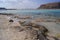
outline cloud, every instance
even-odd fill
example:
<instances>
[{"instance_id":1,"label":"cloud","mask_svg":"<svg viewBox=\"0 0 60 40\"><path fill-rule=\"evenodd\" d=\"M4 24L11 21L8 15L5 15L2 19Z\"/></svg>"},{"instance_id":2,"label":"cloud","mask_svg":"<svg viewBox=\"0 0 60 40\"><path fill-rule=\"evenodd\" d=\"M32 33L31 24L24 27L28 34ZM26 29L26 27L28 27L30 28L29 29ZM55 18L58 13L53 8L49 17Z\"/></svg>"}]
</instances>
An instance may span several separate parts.
<instances>
[{"instance_id":1,"label":"cloud","mask_svg":"<svg viewBox=\"0 0 60 40\"><path fill-rule=\"evenodd\" d=\"M37 8L38 7L38 3L35 2L31 0L0 0L0 8L2 6L8 8L15 8L20 9L33 8Z\"/></svg>"}]
</instances>

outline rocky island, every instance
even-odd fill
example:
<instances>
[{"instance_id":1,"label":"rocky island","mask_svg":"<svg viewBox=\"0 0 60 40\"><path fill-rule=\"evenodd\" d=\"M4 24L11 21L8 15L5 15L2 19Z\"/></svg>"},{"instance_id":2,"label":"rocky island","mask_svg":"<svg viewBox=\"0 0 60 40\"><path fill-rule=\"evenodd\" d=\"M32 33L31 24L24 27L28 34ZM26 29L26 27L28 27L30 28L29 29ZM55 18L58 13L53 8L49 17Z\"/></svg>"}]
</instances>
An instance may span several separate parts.
<instances>
[{"instance_id":1,"label":"rocky island","mask_svg":"<svg viewBox=\"0 0 60 40\"><path fill-rule=\"evenodd\" d=\"M52 3L43 4L37 9L60 9L60 2L56 2Z\"/></svg>"}]
</instances>

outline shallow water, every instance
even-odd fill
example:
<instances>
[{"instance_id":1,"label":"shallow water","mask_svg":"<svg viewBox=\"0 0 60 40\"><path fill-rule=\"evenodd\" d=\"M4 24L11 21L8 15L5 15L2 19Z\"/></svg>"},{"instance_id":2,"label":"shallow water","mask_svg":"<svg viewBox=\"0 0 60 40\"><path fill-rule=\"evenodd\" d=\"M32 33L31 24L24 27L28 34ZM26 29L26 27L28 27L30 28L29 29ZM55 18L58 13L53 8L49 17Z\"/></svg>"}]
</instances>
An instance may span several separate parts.
<instances>
[{"instance_id":1,"label":"shallow water","mask_svg":"<svg viewBox=\"0 0 60 40\"><path fill-rule=\"evenodd\" d=\"M44 9L40 10L0 10L0 13L10 13L23 15L44 15L48 16L46 15L51 16L60 17L60 9L52 10L53 9L49 9L51 10L47 9L42 10Z\"/></svg>"}]
</instances>

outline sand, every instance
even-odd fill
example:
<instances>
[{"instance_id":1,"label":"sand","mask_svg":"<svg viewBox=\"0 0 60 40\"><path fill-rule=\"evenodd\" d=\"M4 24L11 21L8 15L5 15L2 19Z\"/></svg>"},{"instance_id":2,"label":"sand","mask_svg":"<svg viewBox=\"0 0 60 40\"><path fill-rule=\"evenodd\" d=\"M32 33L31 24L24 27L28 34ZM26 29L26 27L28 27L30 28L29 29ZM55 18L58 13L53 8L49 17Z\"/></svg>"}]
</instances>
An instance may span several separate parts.
<instances>
[{"instance_id":1,"label":"sand","mask_svg":"<svg viewBox=\"0 0 60 40\"><path fill-rule=\"evenodd\" d=\"M4 15L0 15L0 40L38 40L36 39L37 35L37 34L35 35L33 34L37 32L33 32L36 30L29 30L31 29L27 30L26 31L26 27L25 30L23 26L20 26L22 25L18 22L20 21L23 22L28 20L36 24L42 25L46 27L49 31L49 33L47 33L51 36L57 36L55 35L60 34L60 22L55 22L55 18L53 22L50 22L44 21L44 19L39 20L41 19L38 19L34 20L36 19L31 19L30 17L26 19L24 18L25 19L20 18L22 19L18 18L14 18L11 16ZM14 20L14 22L9 22L10 19ZM21 32L19 31L22 30ZM30 18L30 19L29 20L29 18ZM36 21L37 20L39 21ZM43 21L42 22L42 20L43 20ZM24 30L24 31L23 32L23 30Z\"/></svg>"}]
</instances>

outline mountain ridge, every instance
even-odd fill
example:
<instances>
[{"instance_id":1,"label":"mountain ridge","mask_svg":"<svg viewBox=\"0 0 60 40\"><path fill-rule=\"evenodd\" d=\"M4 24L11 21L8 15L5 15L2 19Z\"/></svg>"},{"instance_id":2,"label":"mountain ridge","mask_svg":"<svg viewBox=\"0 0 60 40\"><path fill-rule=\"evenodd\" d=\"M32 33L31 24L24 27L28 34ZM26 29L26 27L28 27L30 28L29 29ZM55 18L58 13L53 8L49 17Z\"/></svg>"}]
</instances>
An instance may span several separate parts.
<instances>
[{"instance_id":1,"label":"mountain ridge","mask_svg":"<svg viewBox=\"0 0 60 40\"><path fill-rule=\"evenodd\" d=\"M55 2L53 3L42 4L39 8L38 6L38 9L60 9L60 2Z\"/></svg>"}]
</instances>

